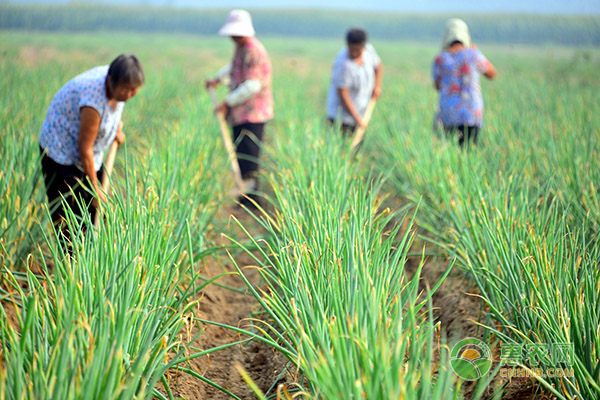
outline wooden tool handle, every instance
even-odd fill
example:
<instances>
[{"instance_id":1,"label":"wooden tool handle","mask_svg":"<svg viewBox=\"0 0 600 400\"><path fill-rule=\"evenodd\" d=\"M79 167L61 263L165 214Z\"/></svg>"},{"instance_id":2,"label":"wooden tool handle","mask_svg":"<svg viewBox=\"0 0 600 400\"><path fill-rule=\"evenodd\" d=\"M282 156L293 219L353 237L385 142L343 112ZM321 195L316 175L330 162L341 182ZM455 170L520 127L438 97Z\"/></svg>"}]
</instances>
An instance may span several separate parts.
<instances>
[{"instance_id":1,"label":"wooden tool handle","mask_svg":"<svg viewBox=\"0 0 600 400\"><path fill-rule=\"evenodd\" d=\"M377 101L375 98L371 98L368 105L362 118L363 120L364 126L360 127L356 130L352 144L352 150L355 150L358 145L362 142L365 132L372 116L373 111Z\"/></svg>"},{"instance_id":2,"label":"wooden tool handle","mask_svg":"<svg viewBox=\"0 0 600 400\"><path fill-rule=\"evenodd\" d=\"M101 186L101 190L105 192L108 196L109 192L109 180L114 164L118 147L118 144L116 140L113 140L109 149L109 152L106 161L104 165L105 166L104 173L102 179ZM102 206L101 201L102 200L98 199L98 207L96 211L94 223L95 227L99 226L100 217Z\"/></svg>"},{"instance_id":3,"label":"wooden tool handle","mask_svg":"<svg viewBox=\"0 0 600 400\"><path fill-rule=\"evenodd\" d=\"M218 111L217 116L222 136L235 178L236 184L239 191L242 195L244 192L244 184L238 162L234 145L231 138L224 114ZM219 104L214 88L210 87L208 90L211 97L215 109Z\"/></svg>"}]
</instances>

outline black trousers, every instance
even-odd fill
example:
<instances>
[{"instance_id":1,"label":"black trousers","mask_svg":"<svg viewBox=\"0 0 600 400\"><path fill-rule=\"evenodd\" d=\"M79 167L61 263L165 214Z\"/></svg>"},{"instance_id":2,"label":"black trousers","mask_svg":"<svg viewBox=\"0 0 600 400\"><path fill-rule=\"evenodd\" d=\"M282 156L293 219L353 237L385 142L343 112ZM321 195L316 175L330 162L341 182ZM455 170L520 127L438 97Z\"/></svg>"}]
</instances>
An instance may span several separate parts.
<instances>
[{"instance_id":1,"label":"black trousers","mask_svg":"<svg viewBox=\"0 0 600 400\"><path fill-rule=\"evenodd\" d=\"M476 126L468 126L463 125L455 127L445 127L446 136L449 137L453 135L458 132L459 138L458 142L461 147L472 144L477 145L478 140L478 136L480 128Z\"/></svg>"},{"instance_id":2,"label":"black trousers","mask_svg":"<svg viewBox=\"0 0 600 400\"><path fill-rule=\"evenodd\" d=\"M244 124L233 126L233 137L237 147L236 151L241 174L243 179L247 179L256 178L259 167L258 163L264 134L265 123L244 123Z\"/></svg>"},{"instance_id":3,"label":"black trousers","mask_svg":"<svg viewBox=\"0 0 600 400\"><path fill-rule=\"evenodd\" d=\"M53 223L57 227L59 227L66 238L70 238L65 222L66 218L66 210L61 200L61 195L65 198L67 207L68 205L75 215L80 219L86 214L83 213L88 213L93 221L96 213L96 208L92 205L93 195L82 187L82 183L87 184L87 175L81 171L74 165L68 166L57 163L49 157L40 146L42 170L44 177L44 181ZM104 173L104 166L97 173L98 180L101 181Z\"/></svg>"},{"instance_id":4,"label":"black trousers","mask_svg":"<svg viewBox=\"0 0 600 400\"><path fill-rule=\"evenodd\" d=\"M356 126L355 124L351 124L341 123L340 127L340 131L341 131L343 137L347 137L353 134L356 130ZM334 126L335 124L335 120L331 118L328 117L328 122L330 126Z\"/></svg>"}]
</instances>

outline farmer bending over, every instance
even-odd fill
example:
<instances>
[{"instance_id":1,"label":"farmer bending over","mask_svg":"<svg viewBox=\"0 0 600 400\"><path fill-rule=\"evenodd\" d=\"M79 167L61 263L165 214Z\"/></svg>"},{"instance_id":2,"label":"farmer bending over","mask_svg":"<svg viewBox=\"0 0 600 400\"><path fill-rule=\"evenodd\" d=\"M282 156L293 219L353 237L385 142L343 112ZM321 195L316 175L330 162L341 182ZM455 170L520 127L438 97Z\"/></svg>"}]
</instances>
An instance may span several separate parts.
<instances>
[{"instance_id":1,"label":"farmer bending over","mask_svg":"<svg viewBox=\"0 0 600 400\"><path fill-rule=\"evenodd\" d=\"M435 118L440 120L447 135L458 133L458 140L461 147L472 142L477 145L478 134L483 124L483 116L484 106L480 84L480 73L490 79L495 79L496 71L494 67L486 58L481 51L471 44L471 40L467 25L464 21L455 18L448 20L442 43L442 51L436 58L433 64L433 78L436 88L440 93L438 116Z\"/></svg>"},{"instance_id":2,"label":"farmer bending over","mask_svg":"<svg viewBox=\"0 0 600 400\"><path fill-rule=\"evenodd\" d=\"M94 220L98 202L89 191L91 185L101 202L107 201L98 184L103 174L102 162L105 151L115 139L120 146L126 138L122 128L121 117L125 102L134 97L144 82L144 74L139 59L134 55L120 55L109 65L96 67L75 77L64 85L53 98L42 126L39 138L39 146L42 157L41 161L47 195L50 206L53 210L51 215L54 225L62 230L64 239L70 239L65 223L66 211L61 202L61 195L65 197L66 203L77 217L82 218L85 212Z\"/></svg>"},{"instance_id":3,"label":"farmer bending over","mask_svg":"<svg viewBox=\"0 0 600 400\"><path fill-rule=\"evenodd\" d=\"M240 170L243 180L250 183L247 187L248 193L243 193L238 200L243 204L252 205L248 197L258 200L254 194L258 187L258 163L266 122L273 118L273 100L271 88L271 64L269 56L263 45L254 37L255 33L252 22L251 16L246 10L232 10L223 26L219 31L220 35L229 36L235 44L235 50L231 63L221 69L215 78L206 81L206 88L215 88L220 82L229 86L229 92L222 103L216 108L215 112L223 112L233 129L233 137L237 147L236 151Z\"/></svg>"},{"instance_id":4,"label":"farmer bending over","mask_svg":"<svg viewBox=\"0 0 600 400\"><path fill-rule=\"evenodd\" d=\"M357 127L364 127L363 116L371 98L378 98L381 93L381 86L383 69L380 57L371 44L367 42L367 35L365 31L354 27L348 31L346 37L347 46L339 52L333 64L331 84L327 101L327 112L329 121L333 124L337 119L341 108L341 128L344 135L355 131Z\"/></svg>"}]
</instances>

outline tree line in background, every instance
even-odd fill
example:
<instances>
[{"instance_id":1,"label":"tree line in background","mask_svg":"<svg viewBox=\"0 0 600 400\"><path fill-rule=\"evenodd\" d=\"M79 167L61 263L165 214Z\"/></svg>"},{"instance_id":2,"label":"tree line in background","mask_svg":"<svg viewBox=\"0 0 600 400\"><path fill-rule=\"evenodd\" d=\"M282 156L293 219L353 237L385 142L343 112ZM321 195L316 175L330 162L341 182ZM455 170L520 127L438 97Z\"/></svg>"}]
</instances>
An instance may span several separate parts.
<instances>
[{"instance_id":1,"label":"tree line in background","mask_svg":"<svg viewBox=\"0 0 600 400\"><path fill-rule=\"evenodd\" d=\"M0 4L0 29L64 31L125 30L148 32L173 32L210 35L215 33L223 23L228 10L211 10L144 7L126 7L85 4L51 5L20 5ZM372 37L379 39L433 41L439 40L445 21L451 15L439 14L433 15L351 12L327 10L261 10L252 12L256 28L263 35L275 35L317 37L338 37L351 26L360 26L366 28ZM527 44L555 44L585 46L600 46L600 16L543 16L498 14L494 15L468 15L456 15L466 20L477 42Z\"/></svg>"}]
</instances>

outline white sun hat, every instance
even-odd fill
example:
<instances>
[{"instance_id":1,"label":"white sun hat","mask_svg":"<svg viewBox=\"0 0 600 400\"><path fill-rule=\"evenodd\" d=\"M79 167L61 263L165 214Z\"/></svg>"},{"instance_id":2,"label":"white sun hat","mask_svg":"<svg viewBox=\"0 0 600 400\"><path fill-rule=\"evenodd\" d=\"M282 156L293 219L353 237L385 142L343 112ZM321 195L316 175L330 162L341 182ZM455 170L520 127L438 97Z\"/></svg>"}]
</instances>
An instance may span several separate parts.
<instances>
[{"instance_id":1,"label":"white sun hat","mask_svg":"<svg viewBox=\"0 0 600 400\"><path fill-rule=\"evenodd\" d=\"M444 50L450 47L451 44L455 41L459 41L466 47L471 47L471 38L469 32L468 26L463 20L456 18L452 18L447 21L445 30L444 35L442 41L442 49Z\"/></svg>"},{"instance_id":2,"label":"white sun hat","mask_svg":"<svg viewBox=\"0 0 600 400\"><path fill-rule=\"evenodd\" d=\"M240 9L235 9L230 12L225 23L221 28L218 33L224 36L232 36L251 37L255 35L255 31L252 23L252 19L250 14L248 11Z\"/></svg>"}]
</instances>

